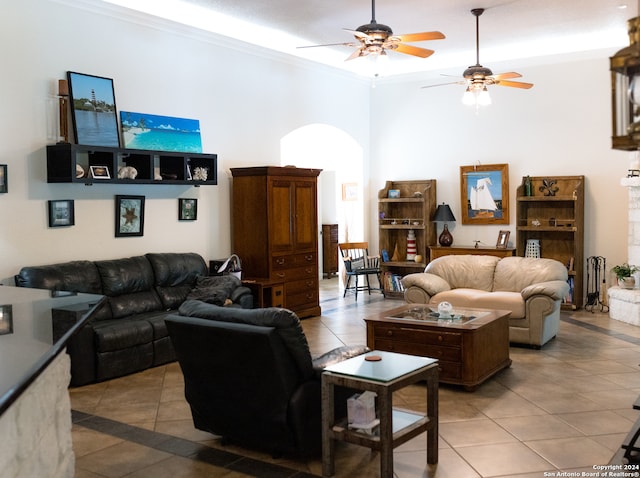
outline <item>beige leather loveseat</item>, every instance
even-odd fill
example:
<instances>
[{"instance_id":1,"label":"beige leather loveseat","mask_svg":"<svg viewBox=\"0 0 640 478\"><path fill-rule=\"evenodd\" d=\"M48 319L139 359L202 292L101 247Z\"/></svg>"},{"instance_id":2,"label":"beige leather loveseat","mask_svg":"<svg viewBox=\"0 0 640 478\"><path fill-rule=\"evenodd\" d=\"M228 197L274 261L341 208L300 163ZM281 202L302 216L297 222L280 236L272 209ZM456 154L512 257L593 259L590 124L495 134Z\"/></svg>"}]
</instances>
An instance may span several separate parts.
<instances>
[{"instance_id":1,"label":"beige leather loveseat","mask_svg":"<svg viewBox=\"0 0 640 478\"><path fill-rule=\"evenodd\" d=\"M566 267L559 261L544 258L538 259L518 257L501 258L492 256L476 255L450 255L438 258L430 262L422 273L416 273L405 276L402 281L405 288L404 298L408 303L437 304L443 301L450 302L454 307L502 309L511 311L509 332L510 342L531 345L540 347L556 336L558 330L561 302L569 290Z\"/></svg>"}]
</instances>

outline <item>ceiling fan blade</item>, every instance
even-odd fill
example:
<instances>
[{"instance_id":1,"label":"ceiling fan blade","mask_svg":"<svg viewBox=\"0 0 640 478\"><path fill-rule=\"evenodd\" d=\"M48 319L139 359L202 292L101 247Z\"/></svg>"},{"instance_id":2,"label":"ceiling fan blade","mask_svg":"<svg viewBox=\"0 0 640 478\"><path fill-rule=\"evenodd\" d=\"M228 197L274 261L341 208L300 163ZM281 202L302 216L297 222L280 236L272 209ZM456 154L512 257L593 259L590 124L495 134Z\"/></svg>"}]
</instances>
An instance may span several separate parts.
<instances>
[{"instance_id":1,"label":"ceiling fan blade","mask_svg":"<svg viewBox=\"0 0 640 478\"><path fill-rule=\"evenodd\" d=\"M500 80L495 82L496 85L504 86L513 87L524 89L529 89L534 86L532 83L519 82L513 81Z\"/></svg>"},{"instance_id":2,"label":"ceiling fan blade","mask_svg":"<svg viewBox=\"0 0 640 478\"><path fill-rule=\"evenodd\" d=\"M462 80L463 81L460 81L444 83L423 86L421 87L422 89L427 88L437 87L441 86L457 84L466 84L466 81Z\"/></svg>"},{"instance_id":3,"label":"ceiling fan blade","mask_svg":"<svg viewBox=\"0 0 640 478\"><path fill-rule=\"evenodd\" d=\"M400 53L416 56L422 58L426 58L430 56L434 53L434 50L430 50L401 43L394 48L394 50Z\"/></svg>"},{"instance_id":4,"label":"ceiling fan blade","mask_svg":"<svg viewBox=\"0 0 640 478\"><path fill-rule=\"evenodd\" d=\"M366 39L371 38L366 33L356 30L345 28L342 29L352 34L358 38L362 39Z\"/></svg>"},{"instance_id":5,"label":"ceiling fan blade","mask_svg":"<svg viewBox=\"0 0 640 478\"><path fill-rule=\"evenodd\" d=\"M495 74L490 76L494 79L498 81L503 79L507 79L518 78L522 76L521 74L514 72L507 72L505 73Z\"/></svg>"},{"instance_id":6,"label":"ceiling fan blade","mask_svg":"<svg viewBox=\"0 0 640 478\"><path fill-rule=\"evenodd\" d=\"M444 39L445 35L437 31L432 32L428 32L414 33L399 35L393 35L399 38L403 42L415 42L431 40Z\"/></svg>"},{"instance_id":7,"label":"ceiling fan blade","mask_svg":"<svg viewBox=\"0 0 640 478\"><path fill-rule=\"evenodd\" d=\"M340 46L355 47L359 45L359 43L349 42L344 42L340 43L323 44L313 45L309 45L295 47L298 49L311 48L321 47Z\"/></svg>"},{"instance_id":8,"label":"ceiling fan blade","mask_svg":"<svg viewBox=\"0 0 640 478\"><path fill-rule=\"evenodd\" d=\"M345 61L347 61L364 56L364 49L361 47L354 50L354 51L350 56L345 59Z\"/></svg>"}]
</instances>

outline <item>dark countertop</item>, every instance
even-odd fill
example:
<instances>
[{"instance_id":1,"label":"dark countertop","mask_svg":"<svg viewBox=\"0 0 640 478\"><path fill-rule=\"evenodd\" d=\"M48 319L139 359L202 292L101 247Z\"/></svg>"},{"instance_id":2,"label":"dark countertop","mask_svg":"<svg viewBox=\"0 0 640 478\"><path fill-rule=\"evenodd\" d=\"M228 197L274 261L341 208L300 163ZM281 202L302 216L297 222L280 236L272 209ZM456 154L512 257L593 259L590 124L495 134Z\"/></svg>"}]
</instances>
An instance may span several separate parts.
<instances>
[{"instance_id":1,"label":"dark countertop","mask_svg":"<svg viewBox=\"0 0 640 478\"><path fill-rule=\"evenodd\" d=\"M0 286L0 416L11 405L65 347L68 340L90 317L105 297L101 295L63 292L6 286ZM86 304L86 312L74 326L53 344L53 337L51 309L78 306L78 304Z\"/></svg>"}]
</instances>

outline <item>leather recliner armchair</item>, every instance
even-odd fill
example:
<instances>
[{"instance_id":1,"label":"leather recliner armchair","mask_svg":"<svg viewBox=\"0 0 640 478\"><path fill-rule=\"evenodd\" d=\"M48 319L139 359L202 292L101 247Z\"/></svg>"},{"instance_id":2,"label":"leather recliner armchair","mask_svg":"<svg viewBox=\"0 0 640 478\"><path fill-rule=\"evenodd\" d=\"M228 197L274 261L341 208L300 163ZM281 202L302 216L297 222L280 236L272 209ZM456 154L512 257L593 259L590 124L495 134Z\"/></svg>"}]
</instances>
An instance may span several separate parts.
<instances>
[{"instance_id":1,"label":"leather recliner armchair","mask_svg":"<svg viewBox=\"0 0 640 478\"><path fill-rule=\"evenodd\" d=\"M319 453L321 449L321 389L320 374L327 365L367 352L366 346L344 346L313 360L298 317L291 311L279 308L247 309L233 309L217 307L189 299L178 309L181 316L173 315L167 317L166 323L185 381L185 396L190 406L195 427L222 437L223 441L275 454L290 453L306 456ZM346 400L354 392L344 389L336 391L337 416L346 416Z\"/></svg>"}]
</instances>

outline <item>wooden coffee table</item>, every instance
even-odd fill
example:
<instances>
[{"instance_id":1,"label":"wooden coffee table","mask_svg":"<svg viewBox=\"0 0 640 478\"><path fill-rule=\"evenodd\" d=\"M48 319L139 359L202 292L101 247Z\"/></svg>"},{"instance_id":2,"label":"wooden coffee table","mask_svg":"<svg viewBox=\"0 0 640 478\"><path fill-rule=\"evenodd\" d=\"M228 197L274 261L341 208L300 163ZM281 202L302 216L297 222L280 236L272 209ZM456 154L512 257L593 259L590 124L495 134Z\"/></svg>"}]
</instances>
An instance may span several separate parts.
<instances>
[{"instance_id":1,"label":"wooden coffee table","mask_svg":"<svg viewBox=\"0 0 640 478\"><path fill-rule=\"evenodd\" d=\"M429 357L438 359L440 367L440 382L461 385L470 392L494 374L512 364L509 355L509 311L502 310L454 308L454 316L453 320L440 318L426 305L408 304L365 319L367 327L367 346L372 349Z\"/></svg>"}]
</instances>

